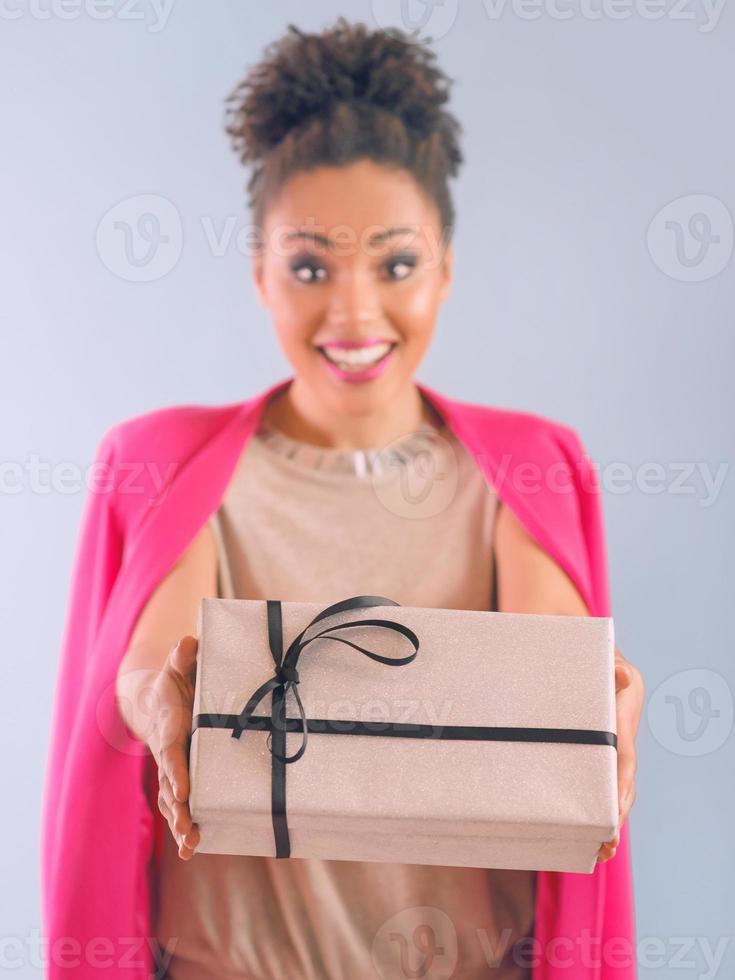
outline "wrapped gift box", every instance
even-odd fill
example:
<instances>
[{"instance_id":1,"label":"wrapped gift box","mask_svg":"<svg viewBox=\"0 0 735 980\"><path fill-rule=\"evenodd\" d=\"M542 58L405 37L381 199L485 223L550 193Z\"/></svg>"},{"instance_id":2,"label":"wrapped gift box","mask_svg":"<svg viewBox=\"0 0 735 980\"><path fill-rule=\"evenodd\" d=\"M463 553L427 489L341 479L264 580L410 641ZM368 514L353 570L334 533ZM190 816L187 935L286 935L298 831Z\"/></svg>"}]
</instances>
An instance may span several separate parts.
<instances>
[{"instance_id":1,"label":"wrapped gift box","mask_svg":"<svg viewBox=\"0 0 735 980\"><path fill-rule=\"evenodd\" d=\"M201 832L199 852L592 873L601 843L612 838L618 826L613 619L402 606L388 598L362 596L329 605L271 600L203 598L199 611L197 672L190 751L191 813Z\"/></svg>"}]
</instances>

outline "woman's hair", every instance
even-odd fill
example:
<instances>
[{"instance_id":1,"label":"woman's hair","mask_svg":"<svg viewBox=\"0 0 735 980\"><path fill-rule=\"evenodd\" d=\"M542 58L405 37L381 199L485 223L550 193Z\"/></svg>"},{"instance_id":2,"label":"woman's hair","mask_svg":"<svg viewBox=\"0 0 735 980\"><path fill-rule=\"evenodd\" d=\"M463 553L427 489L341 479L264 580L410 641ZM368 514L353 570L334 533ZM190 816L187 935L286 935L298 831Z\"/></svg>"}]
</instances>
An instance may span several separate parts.
<instances>
[{"instance_id":1,"label":"woman's hair","mask_svg":"<svg viewBox=\"0 0 735 980\"><path fill-rule=\"evenodd\" d=\"M306 34L289 23L287 33L265 49L265 55L226 98L226 131L242 163L255 166L247 187L252 218L257 228L262 230L266 209L292 174L322 165L344 165L363 158L410 172L439 210L443 245L451 239L456 221L447 179L456 174L463 157L459 147L460 124L445 108L450 80L435 64L433 51L399 30L369 30L363 23L350 24L341 16L334 26L318 34Z\"/></svg>"}]
</instances>

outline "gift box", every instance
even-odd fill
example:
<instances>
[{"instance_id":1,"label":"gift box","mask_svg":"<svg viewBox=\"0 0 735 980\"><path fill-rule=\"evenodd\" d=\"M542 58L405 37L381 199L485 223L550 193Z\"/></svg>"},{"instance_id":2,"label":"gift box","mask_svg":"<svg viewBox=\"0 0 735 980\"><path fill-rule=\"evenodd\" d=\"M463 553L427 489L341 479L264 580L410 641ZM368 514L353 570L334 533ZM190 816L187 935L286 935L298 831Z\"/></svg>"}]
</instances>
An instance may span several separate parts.
<instances>
[{"instance_id":1,"label":"gift box","mask_svg":"<svg viewBox=\"0 0 735 980\"><path fill-rule=\"evenodd\" d=\"M609 617L583 617L403 606L382 596L357 596L329 605L272 600L204 598L199 608L197 669L189 759L191 814L200 829L199 852L592 873L601 844L615 835L618 817L613 622Z\"/></svg>"}]
</instances>

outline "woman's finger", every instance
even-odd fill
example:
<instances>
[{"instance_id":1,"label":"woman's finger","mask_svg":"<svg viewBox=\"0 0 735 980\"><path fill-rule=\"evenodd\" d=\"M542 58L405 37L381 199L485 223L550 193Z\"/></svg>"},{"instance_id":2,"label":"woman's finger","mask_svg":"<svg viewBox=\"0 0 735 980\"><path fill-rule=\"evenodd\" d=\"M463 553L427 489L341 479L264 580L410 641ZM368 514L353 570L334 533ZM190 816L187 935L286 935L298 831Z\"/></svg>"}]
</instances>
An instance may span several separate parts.
<instances>
[{"instance_id":1,"label":"woman's finger","mask_svg":"<svg viewBox=\"0 0 735 980\"><path fill-rule=\"evenodd\" d=\"M180 849L184 844L193 853L200 840L199 829L192 821L188 805L180 803L174 799L172 789L166 775L161 771L159 777L159 808L167 820L170 829Z\"/></svg>"},{"instance_id":2,"label":"woman's finger","mask_svg":"<svg viewBox=\"0 0 735 980\"><path fill-rule=\"evenodd\" d=\"M631 667L625 659L616 650L615 671L616 694L630 686L633 679L633 675Z\"/></svg>"},{"instance_id":3,"label":"woman's finger","mask_svg":"<svg viewBox=\"0 0 735 980\"><path fill-rule=\"evenodd\" d=\"M166 746L162 747L160 756L161 766L171 786L174 798L181 803L188 801L189 789L188 760L183 746L178 742L173 742Z\"/></svg>"},{"instance_id":4,"label":"woman's finger","mask_svg":"<svg viewBox=\"0 0 735 980\"><path fill-rule=\"evenodd\" d=\"M619 809L619 821L623 822L631 808L635 797L635 780L637 768L637 757L633 740L625 734L620 737L618 744L618 757L617 774Z\"/></svg>"},{"instance_id":5,"label":"woman's finger","mask_svg":"<svg viewBox=\"0 0 735 980\"><path fill-rule=\"evenodd\" d=\"M182 835L175 829L175 822L170 809L165 800L163 792L159 792L158 802L159 808L162 814L167 821L171 833L177 845L179 856L183 859L187 860L192 857L198 844L198 834L196 839L192 839L190 835Z\"/></svg>"},{"instance_id":6,"label":"woman's finger","mask_svg":"<svg viewBox=\"0 0 735 980\"><path fill-rule=\"evenodd\" d=\"M173 816L175 829L188 844L193 845L198 842L198 828L195 828L191 816L188 804L179 802L174 799L170 785L167 784L167 791L165 797Z\"/></svg>"},{"instance_id":7,"label":"woman's finger","mask_svg":"<svg viewBox=\"0 0 735 980\"><path fill-rule=\"evenodd\" d=\"M188 805L175 800L172 788L166 775L162 772L159 779L159 788L172 815L174 830L183 837L186 837L192 827L192 822Z\"/></svg>"},{"instance_id":8,"label":"woman's finger","mask_svg":"<svg viewBox=\"0 0 735 980\"><path fill-rule=\"evenodd\" d=\"M614 837L607 841L606 841L601 845L599 853L609 855L615 851L620 842L620 824L619 824Z\"/></svg>"},{"instance_id":9,"label":"woman's finger","mask_svg":"<svg viewBox=\"0 0 735 980\"><path fill-rule=\"evenodd\" d=\"M170 831L178 846L180 842L180 836L177 832L174 826L173 817L170 808L166 802L165 796L163 792L159 790L158 799L158 806L160 811L166 820Z\"/></svg>"},{"instance_id":10,"label":"woman's finger","mask_svg":"<svg viewBox=\"0 0 735 980\"><path fill-rule=\"evenodd\" d=\"M191 683L193 674L195 673L198 644L197 638L190 635L186 635L180 639L169 655L170 666L177 672L180 677L188 683Z\"/></svg>"},{"instance_id":11,"label":"woman's finger","mask_svg":"<svg viewBox=\"0 0 735 980\"><path fill-rule=\"evenodd\" d=\"M628 789L621 796L619 825L620 827L624 823L635 801L636 795L635 785L633 782Z\"/></svg>"},{"instance_id":12,"label":"woman's finger","mask_svg":"<svg viewBox=\"0 0 735 980\"><path fill-rule=\"evenodd\" d=\"M160 766L158 771L159 787L159 797L162 797L167 807L171 810L173 810L174 798L172 789L169 781L163 769Z\"/></svg>"}]
</instances>

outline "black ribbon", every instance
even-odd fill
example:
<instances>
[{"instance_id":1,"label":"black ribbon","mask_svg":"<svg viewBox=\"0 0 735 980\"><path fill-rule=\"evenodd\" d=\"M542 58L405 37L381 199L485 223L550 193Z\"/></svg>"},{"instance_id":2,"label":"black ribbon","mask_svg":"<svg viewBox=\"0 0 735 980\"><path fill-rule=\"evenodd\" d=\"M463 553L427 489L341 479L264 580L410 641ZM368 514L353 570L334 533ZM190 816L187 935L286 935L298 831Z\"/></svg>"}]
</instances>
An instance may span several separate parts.
<instances>
[{"instance_id":1,"label":"black ribbon","mask_svg":"<svg viewBox=\"0 0 735 980\"><path fill-rule=\"evenodd\" d=\"M268 746L272 756L271 806L277 859L290 857L290 843L286 814L286 764L297 761L305 752L309 731L331 734L345 734L433 738L445 740L479 740L570 743L607 745L617 748L617 736L611 732L597 730L440 725L388 722L367 722L324 719L307 719L298 692L299 676L296 665L303 649L314 640L323 637L347 644L372 659L393 666L404 665L414 660L419 650L419 640L415 633L403 624L384 619L360 619L328 627L304 641L304 636L313 625L334 614L351 609L385 605L401 605L395 601L381 596L359 595L328 606L317 615L293 641L284 656L281 600L266 600L270 650L275 664L275 674L253 693L240 714L200 713L193 719L192 733L198 728L230 728L232 737L239 738L244 730L269 731ZM332 632L363 626L376 626L390 629L409 637L415 652L403 658L387 658L341 637L327 635ZM286 756L286 732L302 730L302 744L292 756ZM285 716L286 693L293 689L299 711L299 719L290 719ZM252 715L255 709L268 692L272 692L270 717Z\"/></svg>"}]
</instances>

